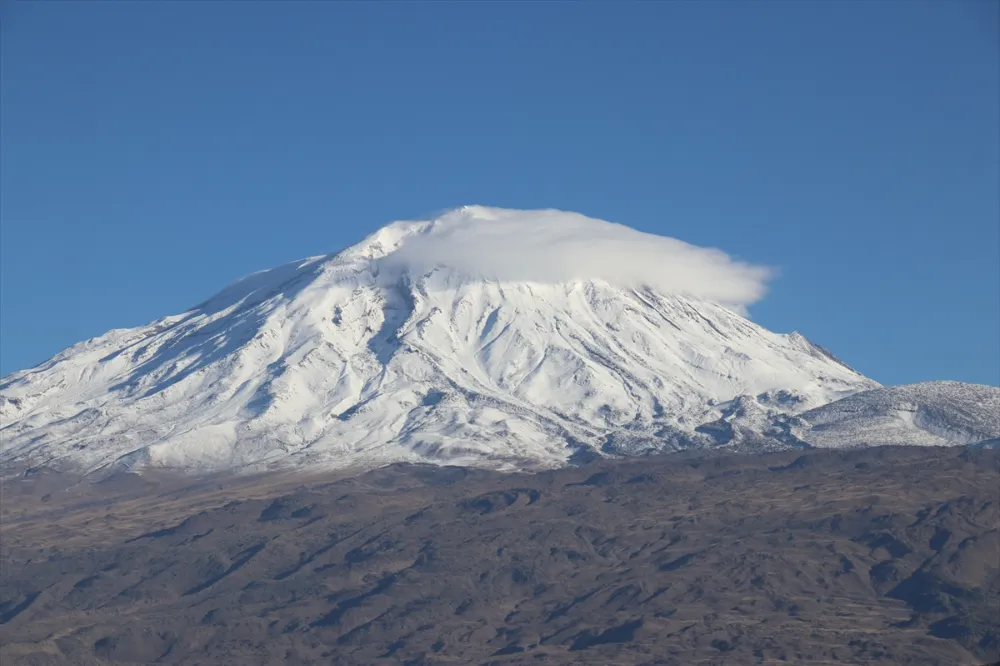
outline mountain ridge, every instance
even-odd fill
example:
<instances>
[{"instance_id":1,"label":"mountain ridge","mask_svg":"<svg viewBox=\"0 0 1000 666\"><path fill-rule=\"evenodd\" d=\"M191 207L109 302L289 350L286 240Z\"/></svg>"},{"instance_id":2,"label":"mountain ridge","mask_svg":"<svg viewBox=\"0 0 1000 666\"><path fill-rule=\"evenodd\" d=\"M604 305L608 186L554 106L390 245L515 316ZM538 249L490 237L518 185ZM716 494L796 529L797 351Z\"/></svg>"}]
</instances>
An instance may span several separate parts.
<instances>
[{"instance_id":1,"label":"mountain ridge","mask_svg":"<svg viewBox=\"0 0 1000 666\"><path fill-rule=\"evenodd\" d=\"M91 469L160 466L199 470L296 466L371 467L393 462L437 462L513 469L557 467L580 455L617 455L730 445L764 450L805 444L801 423L787 418L878 386L799 334L773 334L737 313L761 294L767 271L731 260L723 254L571 213L463 207L434 219L391 223L340 253L316 256L246 276L190 310L132 329L118 329L68 348L45 363L0 380L1 462L64 464Z\"/></svg>"}]
</instances>

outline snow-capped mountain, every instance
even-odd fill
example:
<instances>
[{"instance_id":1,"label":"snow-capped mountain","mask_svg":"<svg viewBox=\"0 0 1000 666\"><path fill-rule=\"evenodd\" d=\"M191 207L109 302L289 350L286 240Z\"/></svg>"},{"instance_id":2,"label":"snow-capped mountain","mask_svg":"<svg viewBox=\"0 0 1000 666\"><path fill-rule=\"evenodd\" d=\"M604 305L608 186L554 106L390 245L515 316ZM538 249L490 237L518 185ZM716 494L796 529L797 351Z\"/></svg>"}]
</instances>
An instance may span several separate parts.
<instances>
[{"instance_id":1,"label":"snow-capped mountain","mask_svg":"<svg viewBox=\"0 0 1000 666\"><path fill-rule=\"evenodd\" d=\"M741 316L742 307L760 296L767 271L731 260L724 254L569 213L465 207L433 219L393 223L339 254L311 258L248 276L197 307L138 328L117 330L69 348L43 364L0 380L2 462L86 468L162 466L193 470L309 466L366 468L397 461L433 461L513 469L562 465L575 455L743 444L768 447L805 439L800 420L788 425L785 415L804 414L819 427L837 422L840 412L814 408L877 386L798 334L772 334Z\"/></svg>"}]
</instances>

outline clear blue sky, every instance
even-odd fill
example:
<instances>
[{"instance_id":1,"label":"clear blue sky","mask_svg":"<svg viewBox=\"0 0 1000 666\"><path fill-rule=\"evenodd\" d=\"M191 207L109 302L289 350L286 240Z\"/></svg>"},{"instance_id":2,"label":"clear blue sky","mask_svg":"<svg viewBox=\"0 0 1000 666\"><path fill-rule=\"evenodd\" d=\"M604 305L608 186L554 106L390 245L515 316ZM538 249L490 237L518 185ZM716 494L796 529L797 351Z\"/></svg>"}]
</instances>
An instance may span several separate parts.
<instances>
[{"instance_id":1,"label":"clear blue sky","mask_svg":"<svg viewBox=\"0 0 1000 666\"><path fill-rule=\"evenodd\" d=\"M865 2L344 2L4 2L0 2L2 74L0 158L0 370L3 374L40 362L75 341L184 310L243 274L348 245L386 222L468 203L520 208L555 207L628 224L781 268L768 297L751 309L754 320L776 331L798 330L884 384L945 378L1000 384L1000 19L997 2L968 0Z\"/></svg>"}]
</instances>

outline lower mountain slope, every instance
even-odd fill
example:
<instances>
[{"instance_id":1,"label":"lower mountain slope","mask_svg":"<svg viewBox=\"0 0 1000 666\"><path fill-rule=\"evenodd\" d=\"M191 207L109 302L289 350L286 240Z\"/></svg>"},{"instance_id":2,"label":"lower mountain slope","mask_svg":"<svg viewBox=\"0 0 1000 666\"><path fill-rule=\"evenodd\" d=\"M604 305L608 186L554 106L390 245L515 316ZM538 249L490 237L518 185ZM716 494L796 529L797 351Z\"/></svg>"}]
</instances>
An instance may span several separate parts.
<instances>
[{"instance_id":1,"label":"lower mountain slope","mask_svg":"<svg viewBox=\"0 0 1000 666\"><path fill-rule=\"evenodd\" d=\"M156 474L124 475L93 485L65 473L38 470L6 484L0 533L4 544L4 584L0 593L0 660L6 666L97 666L141 663L251 666L269 664L594 664L757 664L761 663L973 666L1000 660L997 608L1000 603L1000 453L972 448L884 447L749 455L701 453L593 463L534 474L505 474L470 468L396 465L349 478L279 474L191 479Z\"/></svg>"}]
</instances>

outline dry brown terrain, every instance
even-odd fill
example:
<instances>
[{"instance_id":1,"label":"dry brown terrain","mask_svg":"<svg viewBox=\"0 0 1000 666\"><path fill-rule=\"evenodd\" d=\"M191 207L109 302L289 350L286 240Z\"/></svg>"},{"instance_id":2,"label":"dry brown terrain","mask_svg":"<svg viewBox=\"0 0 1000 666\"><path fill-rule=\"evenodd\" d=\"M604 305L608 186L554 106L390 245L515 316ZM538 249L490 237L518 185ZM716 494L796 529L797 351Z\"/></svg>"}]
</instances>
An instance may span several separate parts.
<instances>
[{"instance_id":1,"label":"dry brown terrain","mask_svg":"<svg viewBox=\"0 0 1000 666\"><path fill-rule=\"evenodd\" d=\"M96 484L41 470L4 483L2 502L3 585L0 594L0 663L17 664L679 664L982 664L1000 659L1000 469L997 452L954 449L885 448L860 451L657 458L609 461L534 475L505 475L478 470L396 466L349 478L272 476L184 480L163 476L122 476Z\"/></svg>"}]
</instances>

